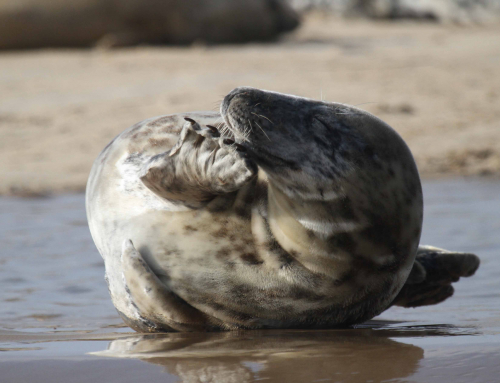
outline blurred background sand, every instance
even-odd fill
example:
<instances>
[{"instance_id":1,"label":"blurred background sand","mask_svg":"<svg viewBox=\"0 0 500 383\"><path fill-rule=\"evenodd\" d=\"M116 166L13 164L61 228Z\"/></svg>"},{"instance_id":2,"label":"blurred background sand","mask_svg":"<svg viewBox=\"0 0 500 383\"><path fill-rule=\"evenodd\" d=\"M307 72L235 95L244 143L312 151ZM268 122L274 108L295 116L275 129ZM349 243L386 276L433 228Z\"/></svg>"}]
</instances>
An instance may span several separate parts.
<instances>
[{"instance_id":1,"label":"blurred background sand","mask_svg":"<svg viewBox=\"0 0 500 383\"><path fill-rule=\"evenodd\" d=\"M89 48L77 49L69 47L59 49L5 50L0 53L0 193L4 195L40 195L56 192L83 191L93 159L113 137L134 123L152 116L196 110L216 110L223 96L236 86L250 86L308 97L357 105L377 115L396 129L409 144L423 176L472 175L499 175L500 170L500 26L497 22L475 23L400 21L389 19L345 18L316 6L313 10L302 14L300 27L271 41L216 45L196 38L188 45L150 45L142 44L109 49L109 34Z\"/></svg>"}]
</instances>

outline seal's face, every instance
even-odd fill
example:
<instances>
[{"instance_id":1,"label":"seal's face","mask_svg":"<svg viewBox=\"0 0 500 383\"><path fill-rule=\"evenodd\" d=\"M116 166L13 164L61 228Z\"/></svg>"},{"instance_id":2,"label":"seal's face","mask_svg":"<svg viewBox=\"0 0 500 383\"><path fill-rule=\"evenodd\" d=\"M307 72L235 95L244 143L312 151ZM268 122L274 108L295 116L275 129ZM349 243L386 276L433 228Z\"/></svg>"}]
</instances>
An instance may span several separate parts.
<instances>
[{"instance_id":1,"label":"seal's face","mask_svg":"<svg viewBox=\"0 0 500 383\"><path fill-rule=\"evenodd\" d=\"M225 97L221 107L221 112L237 142L245 146L256 163L270 175L285 175L294 179L301 178L304 185L315 181L327 182L351 170L354 165L352 160L362 157L367 146L362 134L346 121L346 116L361 111L339 104L334 104L245 87L235 89Z\"/></svg>"},{"instance_id":2,"label":"seal's face","mask_svg":"<svg viewBox=\"0 0 500 383\"><path fill-rule=\"evenodd\" d=\"M343 144L339 142L333 143L328 137L332 132L332 128L320 120L320 116L324 114L328 106L322 102L250 88L237 88L227 95L222 103L221 110L225 120L234 134L236 139L249 149L257 162L268 171L281 171L285 168L295 170L307 168L309 163L324 162L324 167L329 161L324 150L318 149L326 143L330 144L332 149L335 144Z\"/></svg>"}]
</instances>

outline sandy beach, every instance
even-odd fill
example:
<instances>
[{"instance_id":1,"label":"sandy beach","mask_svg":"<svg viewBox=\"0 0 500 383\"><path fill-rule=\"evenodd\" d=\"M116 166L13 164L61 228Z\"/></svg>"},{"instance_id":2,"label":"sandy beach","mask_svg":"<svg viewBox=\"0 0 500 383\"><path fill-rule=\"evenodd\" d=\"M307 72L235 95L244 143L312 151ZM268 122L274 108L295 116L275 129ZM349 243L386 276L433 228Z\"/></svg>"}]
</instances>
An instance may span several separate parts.
<instances>
[{"instance_id":1,"label":"sandy beach","mask_svg":"<svg viewBox=\"0 0 500 383\"><path fill-rule=\"evenodd\" d=\"M0 194L26 196L83 190L93 161L102 148L116 135L132 124L152 116L196 110L217 110L220 100L234 87L245 85L308 97L357 105L385 120L403 136L413 152L422 175L428 177L455 175L500 175L500 45L498 41L500 25L461 26L420 23L349 21L314 13L306 17L300 29L275 43L265 44L177 47L139 47L111 50L47 50L3 52L0 56Z\"/></svg>"}]
</instances>

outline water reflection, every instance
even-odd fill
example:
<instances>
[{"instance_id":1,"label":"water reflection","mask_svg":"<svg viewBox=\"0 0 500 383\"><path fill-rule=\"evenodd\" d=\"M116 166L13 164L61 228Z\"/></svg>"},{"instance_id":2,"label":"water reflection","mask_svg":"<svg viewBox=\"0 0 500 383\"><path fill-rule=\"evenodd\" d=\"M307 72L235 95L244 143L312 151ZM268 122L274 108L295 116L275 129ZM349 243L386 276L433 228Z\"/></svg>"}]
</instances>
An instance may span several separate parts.
<instances>
[{"instance_id":1,"label":"water reflection","mask_svg":"<svg viewBox=\"0 0 500 383\"><path fill-rule=\"evenodd\" d=\"M182 383L208 382L229 383L235 382L242 383L263 380L274 382L309 382L327 380L358 382L379 382L407 377L415 373L424 353L420 347L395 341L387 336L402 336L397 330L350 329L346 330L303 331L292 330L251 331L220 333L183 333L147 335L139 335L113 341L109 345L108 350L94 353L94 355L123 358L136 358L152 364L164 366L168 373L178 376ZM433 330L426 329L427 334Z\"/></svg>"}]
</instances>

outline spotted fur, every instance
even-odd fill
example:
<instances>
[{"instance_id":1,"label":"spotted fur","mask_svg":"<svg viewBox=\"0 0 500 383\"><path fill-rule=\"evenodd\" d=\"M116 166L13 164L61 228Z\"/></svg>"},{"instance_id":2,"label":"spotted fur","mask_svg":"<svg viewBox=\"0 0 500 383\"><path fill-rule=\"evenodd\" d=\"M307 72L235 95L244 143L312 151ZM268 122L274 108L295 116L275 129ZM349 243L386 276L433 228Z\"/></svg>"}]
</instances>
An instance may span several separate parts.
<instances>
[{"instance_id":1,"label":"spotted fur","mask_svg":"<svg viewBox=\"0 0 500 383\"><path fill-rule=\"evenodd\" d=\"M224 99L220 113L198 112L152 118L128 128L105 148L94 164L87 187L87 212L92 236L105 261L106 274L113 303L129 325L142 331L228 330L242 328L312 328L345 326L370 319L390 306L407 280L413 265L420 237L422 218L422 194L418 173L410 151L396 132L377 118L356 108L248 88L237 88ZM414 283L419 277L415 271L411 279Z\"/></svg>"}]
</instances>

